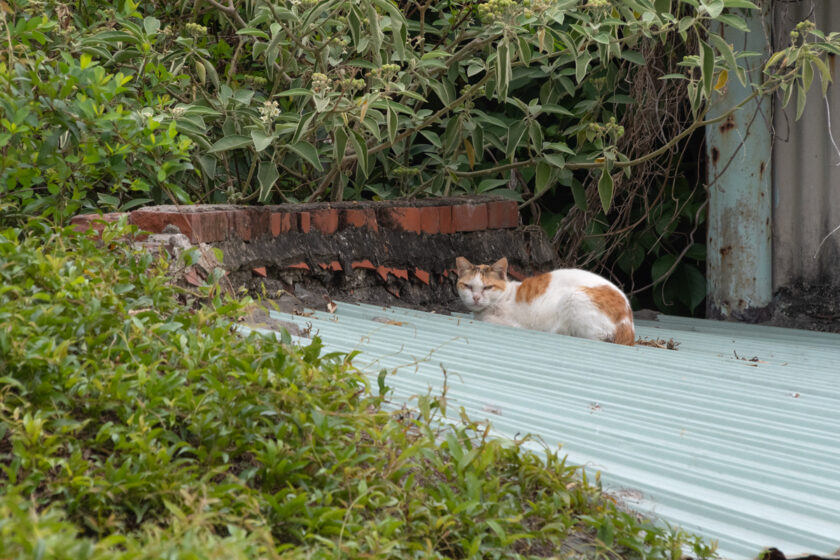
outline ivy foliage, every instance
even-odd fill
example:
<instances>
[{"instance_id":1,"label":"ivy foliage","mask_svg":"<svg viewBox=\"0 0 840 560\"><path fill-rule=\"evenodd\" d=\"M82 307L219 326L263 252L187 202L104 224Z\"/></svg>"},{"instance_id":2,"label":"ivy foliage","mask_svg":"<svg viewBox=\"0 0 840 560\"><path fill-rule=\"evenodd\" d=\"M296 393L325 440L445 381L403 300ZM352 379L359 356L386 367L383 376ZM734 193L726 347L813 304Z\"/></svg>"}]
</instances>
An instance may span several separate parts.
<instances>
[{"instance_id":1,"label":"ivy foliage","mask_svg":"<svg viewBox=\"0 0 840 560\"><path fill-rule=\"evenodd\" d=\"M117 239L126 229L107 229L102 241L67 230L43 230L39 236L10 229L0 232L0 554L4 558L249 558L253 557L502 558L560 555L612 558L680 558L686 549L705 559L713 550L698 539L626 513L553 452L540 456L516 443L488 438L488 426L465 419L456 425L438 422L445 401L428 395L419 397L414 414L383 410L385 395L373 393L347 356L322 353L319 342L297 349L271 338L238 336L230 329L248 302L232 300L211 285L194 294L172 286L170 259L135 250Z\"/></svg>"}]
</instances>

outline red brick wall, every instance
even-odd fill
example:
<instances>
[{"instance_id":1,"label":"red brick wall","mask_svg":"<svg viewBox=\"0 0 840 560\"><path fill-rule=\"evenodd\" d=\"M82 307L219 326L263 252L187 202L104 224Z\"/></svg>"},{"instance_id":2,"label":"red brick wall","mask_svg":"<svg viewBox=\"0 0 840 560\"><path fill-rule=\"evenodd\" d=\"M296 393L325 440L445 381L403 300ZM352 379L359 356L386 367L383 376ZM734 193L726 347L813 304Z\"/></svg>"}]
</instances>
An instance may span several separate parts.
<instances>
[{"instance_id":1,"label":"red brick wall","mask_svg":"<svg viewBox=\"0 0 840 560\"><path fill-rule=\"evenodd\" d=\"M439 293L437 298L451 297L448 288L455 256L462 254L483 263L506 255L510 259L515 277L519 268L528 272L551 266L547 242L534 245L532 233L518 229L520 219L516 202L496 197L459 197L405 201L318 203L253 207L229 205L206 205L146 207L128 213L128 222L148 233L162 233L168 225L174 225L194 243L213 243L224 250L224 266L233 277L258 280L287 279L290 272L320 278L326 283L348 275L363 271L380 279L395 294L409 290ZM105 222L115 221L126 214L78 215L71 221L79 229L103 229Z\"/></svg>"},{"instance_id":2,"label":"red brick wall","mask_svg":"<svg viewBox=\"0 0 840 560\"><path fill-rule=\"evenodd\" d=\"M477 197L464 197L416 201L412 203L380 202L294 204L287 205L252 207L225 205L160 206L143 208L129 213L129 222L148 232L161 233L166 225L175 225L194 243L213 243L233 239L249 241L269 236L276 237L290 232L332 234L343 229L354 228L375 231L388 230L430 235L512 228L519 226L519 216L516 202L497 198ZM73 218L72 223L85 230L98 215L83 215ZM107 221L114 221L120 214L108 214L101 217Z\"/></svg>"}]
</instances>

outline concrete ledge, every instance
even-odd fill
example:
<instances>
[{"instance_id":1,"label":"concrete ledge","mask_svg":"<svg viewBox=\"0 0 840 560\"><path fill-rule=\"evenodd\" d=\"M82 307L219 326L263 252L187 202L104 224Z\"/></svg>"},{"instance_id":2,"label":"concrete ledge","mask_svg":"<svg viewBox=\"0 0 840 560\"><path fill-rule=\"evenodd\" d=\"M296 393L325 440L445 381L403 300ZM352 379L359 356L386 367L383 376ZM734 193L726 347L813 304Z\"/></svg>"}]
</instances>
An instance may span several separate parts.
<instances>
[{"instance_id":1,"label":"concrete ledge","mask_svg":"<svg viewBox=\"0 0 840 560\"><path fill-rule=\"evenodd\" d=\"M330 298L381 304L402 303L443 310L455 303L454 259L461 254L474 262L492 262L505 255L511 264L511 275L519 278L556 267L555 253L539 228L520 228L517 202L498 197L472 196L404 201L320 203L267 206L206 205L145 207L128 213L128 222L151 234L182 234L194 245L208 244L221 249L224 255L223 265L233 286L248 288L254 295L286 293L294 294L309 293L317 294L307 305L317 306ZM126 214L111 214L103 216L79 215L71 221L79 229L105 226L97 220L113 221Z\"/></svg>"}]
</instances>

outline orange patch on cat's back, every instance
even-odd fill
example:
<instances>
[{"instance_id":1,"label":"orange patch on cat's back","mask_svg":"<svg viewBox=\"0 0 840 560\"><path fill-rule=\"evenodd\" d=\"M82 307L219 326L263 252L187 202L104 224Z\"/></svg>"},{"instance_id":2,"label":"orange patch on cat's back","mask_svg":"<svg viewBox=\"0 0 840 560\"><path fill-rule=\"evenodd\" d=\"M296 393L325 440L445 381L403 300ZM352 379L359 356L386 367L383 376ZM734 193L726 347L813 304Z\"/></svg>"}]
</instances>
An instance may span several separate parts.
<instances>
[{"instance_id":1,"label":"orange patch on cat's back","mask_svg":"<svg viewBox=\"0 0 840 560\"><path fill-rule=\"evenodd\" d=\"M635 334L633 324L623 319L617 326L613 341L614 343L623 345L632 346L635 344Z\"/></svg>"},{"instance_id":2,"label":"orange patch on cat's back","mask_svg":"<svg viewBox=\"0 0 840 560\"><path fill-rule=\"evenodd\" d=\"M613 341L614 343L632 346L635 341L635 336L632 317L632 312L624 295L615 288L609 285L600 285L602 286L580 288L587 295L596 307L616 325L616 329Z\"/></svg>"},{"instance_id":3,"label":"orange patch on cat's back","mask_svg":"<svg viewBox=\"0 0 840 560\"><path fill-rule=\"evenodd\" d=\"M552 278L550 272L533 277L527 278L518 286L515 299L519 303L527 302L529 303L546 292L550 283Z\"/></svg>"}]
</instances>

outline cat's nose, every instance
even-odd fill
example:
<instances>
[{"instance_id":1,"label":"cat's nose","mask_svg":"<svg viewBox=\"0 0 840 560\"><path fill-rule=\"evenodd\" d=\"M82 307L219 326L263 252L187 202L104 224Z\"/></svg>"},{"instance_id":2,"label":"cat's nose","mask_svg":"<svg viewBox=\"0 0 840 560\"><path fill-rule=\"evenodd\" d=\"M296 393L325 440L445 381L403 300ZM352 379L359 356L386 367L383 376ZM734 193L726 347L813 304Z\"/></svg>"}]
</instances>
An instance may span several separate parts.
<instances>
[{"instance_id":1,"label":"cat's nose","mask_svg":"<svg viewBox=\"0 0 840 560\"><path fill-rule=\"evenodd\" d=\"M474 294L473 297L474 302L477 303L478 303L479 299L480 299L480 295L476 294Z\"/></svg>"}]
</instances>

